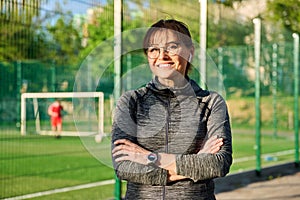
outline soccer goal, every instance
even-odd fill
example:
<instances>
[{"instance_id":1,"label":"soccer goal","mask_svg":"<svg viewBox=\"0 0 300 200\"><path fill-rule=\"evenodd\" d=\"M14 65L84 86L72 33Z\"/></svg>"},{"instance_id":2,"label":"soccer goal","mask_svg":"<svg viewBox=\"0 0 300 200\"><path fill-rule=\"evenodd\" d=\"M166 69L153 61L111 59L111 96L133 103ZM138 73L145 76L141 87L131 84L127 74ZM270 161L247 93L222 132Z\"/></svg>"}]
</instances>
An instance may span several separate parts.
<instances>
[{"instance_id":1,"label":"soccer goal","mask_svg":"<svg viewBox=\"0 0 300 200\"><path fill-rule=\"evenodd\" d=\"M59 99L63 108L63 127L60 135L71 136L88 136L100 134L104 134L104 97L103 92L52 92L50 93L23 93L21 96L21 135L25 135L29 133L34 133L44 135L52 135L50 119L47 112L49 106L55 99Z\"/></svg>"}]
</instances>

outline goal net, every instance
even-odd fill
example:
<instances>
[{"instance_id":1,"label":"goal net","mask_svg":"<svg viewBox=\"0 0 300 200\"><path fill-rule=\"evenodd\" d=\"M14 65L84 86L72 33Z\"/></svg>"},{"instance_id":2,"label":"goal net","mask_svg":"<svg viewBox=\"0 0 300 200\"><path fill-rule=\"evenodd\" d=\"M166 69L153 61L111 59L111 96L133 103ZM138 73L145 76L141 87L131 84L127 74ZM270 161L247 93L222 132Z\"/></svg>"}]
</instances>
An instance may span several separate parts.
<instances>
[{"instance_id":1,"label":"goal net","mask_svg":"<svg viewBox=\"0 0 300 200\"><path fill-rule=\"evenodd\" d=\"M53 135L54 133L51 129L51 124L50 117L48 114L48 107L56 100L60 100L63 109L62 114L62 128L61 135L70 136L89 136L99 134L103 134L104 127L104 96L102 92L53 92L51 93L23 93L21 96L21 135L25 135L29 133L45 135Z\"/></svg>"}]
</instances>

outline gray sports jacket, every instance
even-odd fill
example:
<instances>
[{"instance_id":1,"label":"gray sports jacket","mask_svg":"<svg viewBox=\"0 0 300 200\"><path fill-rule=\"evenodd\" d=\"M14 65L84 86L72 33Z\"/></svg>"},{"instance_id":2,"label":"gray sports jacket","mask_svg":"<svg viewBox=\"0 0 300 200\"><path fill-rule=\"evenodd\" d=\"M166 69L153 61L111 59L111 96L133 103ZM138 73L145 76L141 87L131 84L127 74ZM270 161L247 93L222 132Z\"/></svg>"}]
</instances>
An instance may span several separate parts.
<instances>
[{"instance_id":1,"label":"gray sports jacket","mask_svg":"<svg viewBox=\"0 0 300 200\"><path fill-rule=\"evenodd\" d=\"M215 199L213 178L225 176L229 171L232 161L232 152L231 131L228 113L226 104L224 100L219 94L201 89L194 81L189 79L184 87L180 88L167 88L159 83L155 78L143 88L133 91L129 91L120 97L115 110L112 131L112 143L118 139L125 138L130 140L151 151L176 154L176 158L177 174L190 178L173 182L167 182L168 175L167 170L153 166L147 166L129 161L123 161L119 163L113 162L116 173L119 178L127 181L126 199L198 199ZM221 149L217 154L208 154L210 153L197 154L203 143L206 139L215 135L224 138L224 144Z\"/></svg>"}]
</instances>

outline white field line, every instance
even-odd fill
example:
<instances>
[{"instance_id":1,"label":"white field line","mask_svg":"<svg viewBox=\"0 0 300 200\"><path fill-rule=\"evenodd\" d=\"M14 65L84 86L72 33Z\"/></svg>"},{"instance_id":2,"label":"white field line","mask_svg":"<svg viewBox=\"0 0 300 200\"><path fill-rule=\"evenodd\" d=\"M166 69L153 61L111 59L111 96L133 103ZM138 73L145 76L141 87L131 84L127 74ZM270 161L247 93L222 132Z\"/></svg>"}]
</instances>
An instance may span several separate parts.
<instances>
[{"instance_id":1,"label":"white field line","mask_svg":"<svg viewBox=\"0 0 300 200\"><path fill-rule=\"evenodd\" d=\"M288 150L277 152L265 154L262 154L262 157L273 156L280 156L293 154L296 151L294 149ZM248 161L257 159L256 158L256 156L248 156L250 157L246 157L238 158L233 160L234 163L238 163Z\"/></svg>"},{"instance_id":2,"label":"white field line","mask_svg":"<svg viewBox=\"0 0 300 200\"><path fill-rule=\"evenodd\" d=\"M4 199L7 200L19 200L28 199L32 198L37 197L54 194L57 193L69 192L70 191L84 189L89 188L106 185L114 184L115 182L116 181L112 179L110 180L103 181L92 183L75 186L68 187L51 190L40 192L18 196Z\"/></svg>"}]
</instances>

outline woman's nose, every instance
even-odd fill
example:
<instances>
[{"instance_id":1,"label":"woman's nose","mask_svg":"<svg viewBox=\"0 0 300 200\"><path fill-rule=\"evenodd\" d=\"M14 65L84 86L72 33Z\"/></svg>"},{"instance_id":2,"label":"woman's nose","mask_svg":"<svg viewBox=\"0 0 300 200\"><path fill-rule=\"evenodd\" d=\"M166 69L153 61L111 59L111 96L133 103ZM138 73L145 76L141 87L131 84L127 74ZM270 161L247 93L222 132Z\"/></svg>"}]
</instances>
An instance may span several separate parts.
<instances>
[{"instance_id":1,"label":"woman's nose","mask_svg":"<svg viewBox=\"0 0 300 200\"><path fill-rule=\"evenodd\" d=\"M168 52L164 49L166 48L160 48L159 55L159 59L164 59L168 56Z\"/></svg>"}]
</instances>

